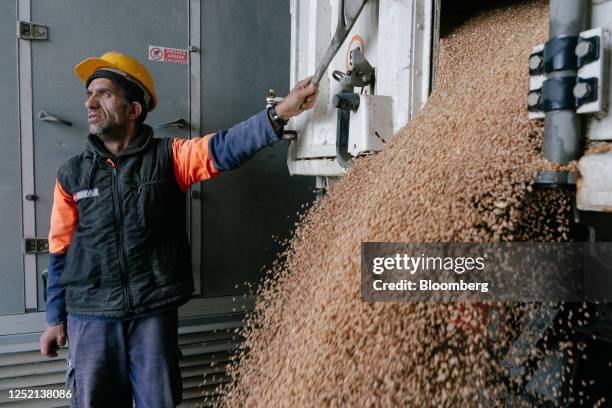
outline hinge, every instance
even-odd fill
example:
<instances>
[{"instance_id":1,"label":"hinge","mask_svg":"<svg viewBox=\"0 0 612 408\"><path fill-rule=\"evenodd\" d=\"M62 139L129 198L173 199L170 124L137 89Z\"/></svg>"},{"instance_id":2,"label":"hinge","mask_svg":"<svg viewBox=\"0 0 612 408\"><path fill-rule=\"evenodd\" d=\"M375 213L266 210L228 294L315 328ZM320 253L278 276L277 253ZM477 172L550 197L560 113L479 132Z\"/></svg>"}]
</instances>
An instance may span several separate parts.
<instances>
[{"instance_id":1,"label":"hinge","mask_svg":"<svg viewBox=\"0 0 612 408\"><path fill-rule=\"evenodd\" d=\"M43 25L38 24L26 21L18 21L18 27L17 38L25 40L48 40L48 27Z\"/></svg>"},{"instance_id":2,"label":"hinge","mask_svg":"<svg viewBox=\"0 0 612 408\"><path fill-rule=\"evenodd\" d=\"M32 254L45 253L49 252L49 246L48 239L44 238L24 238L24 244L23 249L25 254Z\"/></svg>"}]
</instances>

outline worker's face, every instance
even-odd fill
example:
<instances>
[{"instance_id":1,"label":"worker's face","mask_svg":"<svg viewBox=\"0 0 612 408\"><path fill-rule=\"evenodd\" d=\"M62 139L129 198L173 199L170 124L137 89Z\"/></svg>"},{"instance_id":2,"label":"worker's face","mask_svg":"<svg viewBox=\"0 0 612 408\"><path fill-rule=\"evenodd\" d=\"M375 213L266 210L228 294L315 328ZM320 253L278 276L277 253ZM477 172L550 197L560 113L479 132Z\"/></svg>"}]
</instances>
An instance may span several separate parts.
<instances>
[{"instance_id":1,"label":"worker's face","mask_svg":"<svg viewBox=\"0 0 612 408\"><path fill-rule=\"evenodd\" d=\"M95 135L108 134L126 127L130 118L130 106L124 98L122 89L109 79L103 78L97 78L90 83L87 90L87 99L85 103L88 113L88 118L89 132Z\"/></svg>"}]
</instances>

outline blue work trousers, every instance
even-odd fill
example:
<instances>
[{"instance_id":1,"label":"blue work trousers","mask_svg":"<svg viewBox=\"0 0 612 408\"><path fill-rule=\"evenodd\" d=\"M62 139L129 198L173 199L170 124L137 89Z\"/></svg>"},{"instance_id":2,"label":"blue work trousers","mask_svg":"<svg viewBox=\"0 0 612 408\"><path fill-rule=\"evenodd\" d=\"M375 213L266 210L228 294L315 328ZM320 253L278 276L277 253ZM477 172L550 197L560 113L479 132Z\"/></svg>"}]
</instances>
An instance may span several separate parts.
<instances>
[{"instance_id":1,"label":"blue work trousers","mask_svg":"<svg viewBox=\"0 0 612 408\"><path fill-rule=\"evenodd\" d=\"M85 320L69 316L67 325L69 348L66 382L67 388L72 390L71 407L84 408L96 407L113 408L131 408L134 400L136 408L163 408L174 407L180 403L182 396L182 383L179 365L180 352L178 348L178 320L177 309L148 316L124 321L112 322L97 320Z\"/></svg>"}]
</instances>

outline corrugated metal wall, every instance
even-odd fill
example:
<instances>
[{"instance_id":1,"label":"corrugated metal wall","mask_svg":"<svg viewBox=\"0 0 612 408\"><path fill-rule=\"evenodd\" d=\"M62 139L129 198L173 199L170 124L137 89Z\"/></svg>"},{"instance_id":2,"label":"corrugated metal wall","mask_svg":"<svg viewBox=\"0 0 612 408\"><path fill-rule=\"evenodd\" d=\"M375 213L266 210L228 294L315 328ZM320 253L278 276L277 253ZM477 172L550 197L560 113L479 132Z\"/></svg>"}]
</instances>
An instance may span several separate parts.
<instances>
[{"instance_id":1,"label":"corrugated metal wall","mask_svg":"<svg viewBox=\"0 0 612 408\"><path fill-rule=\"evenodd\" d=\"M219 397L215 390L219 385L229 380L225 372L225 365L230 361L230 357L240 344L241 339L236 330L242 326L241 316L227 317L223 322L181 327L179 331L179 346L182 352L181 365L183 381L183 402L180 407L197 407L207 406ZM38 350L0 355L0 408L16 407L20 408L49 407L69 407L69 402L65 399L52 400L48 399L26 400L17 401L10 398L9 390L21 389L34 390L63 390L65 382L67 349L60 349L58 358L50 359L42 356Z\"/></svg>"}]
</instances>

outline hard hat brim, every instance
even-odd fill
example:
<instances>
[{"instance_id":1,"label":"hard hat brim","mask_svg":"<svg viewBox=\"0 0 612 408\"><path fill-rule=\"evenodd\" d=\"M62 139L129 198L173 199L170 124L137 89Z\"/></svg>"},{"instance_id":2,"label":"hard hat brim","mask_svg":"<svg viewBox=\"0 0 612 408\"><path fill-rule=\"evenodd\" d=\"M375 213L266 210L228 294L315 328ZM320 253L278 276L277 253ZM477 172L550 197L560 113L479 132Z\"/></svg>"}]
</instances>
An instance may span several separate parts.
<instances>
[{"instance_id":1,"label":"hard hat brim","mask_svg":"<svg viewBox=\"0 0 612 408\"><path fill-rule=\"evenodd\" d=\"M75 66L75 74L85 82L95 71L101 68L117 68L115 65L106 60L98 58L88 58Z\"/></svg>"}]
</instances>

